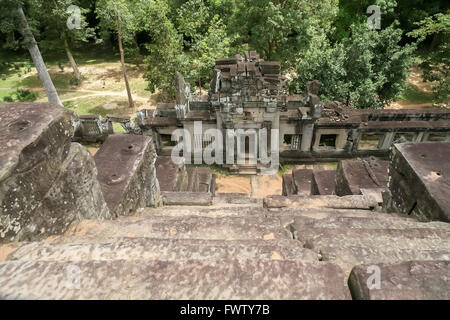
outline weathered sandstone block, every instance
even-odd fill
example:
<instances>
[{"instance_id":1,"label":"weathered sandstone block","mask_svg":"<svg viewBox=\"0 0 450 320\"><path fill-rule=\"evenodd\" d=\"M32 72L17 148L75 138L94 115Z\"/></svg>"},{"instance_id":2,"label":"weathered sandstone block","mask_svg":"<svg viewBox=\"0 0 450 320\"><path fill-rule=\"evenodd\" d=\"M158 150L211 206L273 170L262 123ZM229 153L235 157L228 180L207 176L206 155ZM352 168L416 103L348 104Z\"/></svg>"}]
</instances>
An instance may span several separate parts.
<instances>
[{"instance_id":1,"label":"weathered sandstone block","mask_svg":"<svg viewBox=\"0 0 450 320\"><path fill-rule=\"evenodd\" d=\"M98 178L106 201L110 211L113 216L119 216L126 215L141 208L159 205L160 201L160 192L155 170L156 153L153 145L152 138L145 136L126 134L115 134L109 136L98 152L94 156L95 161L98 171Z\"/></svg>"},{"instance_id":2,"label":"weathered sandstone block","mask_svg":"<svg viewBox=\"0 0 450 320\"><path fill-rule=\"evenodd\" d=\"M59 234L67 229L68 225L77 219L87 218L110 217L97 183L95 166L89 153L79 145L71 144L73 129L72 123L76 120L75 115L67 110L56 105L45 103L15 103L0 105L0 242L19 240L29 240L44 236Z\"/></svg>"},{"instance_id":3,"label":"weathered sandstone block","mask_svg":"<svg viewBox=\"0 0 450 320\"><path fill-rule=\"evenodd\" d=\"M386 161L373 157L366 159L351 159L341 160L339 163L336 174L336 194L340 196L351 195L358 195L362 194L361 189L382 189L386 188L388 179L388 171L389 161Z\"/></svg>"},{"instance_id":4,"label":"weathered sandstone block","mask_svg":"<svg viewBox=\"0 0 450 320\"><path fill-rule=\"evenodd\" d=\"M450 142L431 142L427 143L407 143L394 145L392 153L392 159L389 170L390 178L388 186L388 190L384 193L384 199L383 207L386 211L400 213L414 216L423 221L434 220L438 220L450 222Z\"/></svg>"}]
</instances>

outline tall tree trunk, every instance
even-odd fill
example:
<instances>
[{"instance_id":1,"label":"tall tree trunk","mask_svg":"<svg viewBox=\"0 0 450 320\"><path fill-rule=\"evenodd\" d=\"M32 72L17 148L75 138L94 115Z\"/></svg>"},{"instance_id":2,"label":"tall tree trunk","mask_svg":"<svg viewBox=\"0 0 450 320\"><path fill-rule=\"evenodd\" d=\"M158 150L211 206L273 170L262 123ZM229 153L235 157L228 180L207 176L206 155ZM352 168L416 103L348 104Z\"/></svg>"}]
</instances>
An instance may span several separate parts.
<instances>
[{"instance_id":1,"label":"tall tree trunk","mask_svg":"<svg viewBox=\"0 0 450 320\"><path fill-rule=\"evenodd\" d=\"M128 97L129 107L132 108L134 107L134 104L129 84L127 77L124 57L124 53L122 45L122 38L121 23L119 14L117 12L117 28L118 40L120 55L124 79Z\"/></svg>"},{"instance_id":2,"label":"tall tree trunk","mask_svg":"<svg viewBox=\"0 0 450 320\"><path fill-rule=\"evenodd\" d=\"M62 32L62 38L64 43L64 47L68 58L72 67L74 75L77 80L78 84L80 84L82 79L81 76L81 74L71 52L69 44L66 37L65 32Z\"/></svg>"},{"instance_id":3,"label":"tall tree trunk","mask_svg":"<svg viewBox=\"0 0 450 320\"><path fill-rule=\"evenodd\" d=\"M19 29L23 36L25 44L30 53L31 57L33 61L37 71L40 79L43 84L49 102L55 103L63 107L56 90L48 72L35 39L29 27L27 20L23 11L22 7L18 6L17 11L19 15L20 20Z\"/></svg>"},{"instance_id":4,"label":"tall tree trunk","mask_svg":"<svg viewBox=\"0 0 450 320\"><path fill-rule=\"evenodd\" d=\"M435 33L433 36L432 41L430 45L429 50L432 51L436 46L438 42L438 33Z\"/></svg>"}]
</instances>

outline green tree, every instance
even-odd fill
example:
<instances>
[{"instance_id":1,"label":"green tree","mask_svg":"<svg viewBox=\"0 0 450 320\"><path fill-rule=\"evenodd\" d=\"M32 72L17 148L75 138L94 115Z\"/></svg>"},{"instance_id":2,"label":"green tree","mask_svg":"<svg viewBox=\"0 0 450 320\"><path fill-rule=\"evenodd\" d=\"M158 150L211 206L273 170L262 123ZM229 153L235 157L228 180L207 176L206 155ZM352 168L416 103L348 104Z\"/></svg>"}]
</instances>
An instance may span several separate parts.
<instances>
[{"instance_id":1,"label":"green tree","mask_svg":"<svg viewBox=\"0 0 450 320\"><path fill-rule=\"evenodd\" d=\"M230 29L237 37L237 41L248 44L250 48L256 50L267 60L280 60L285 67L292 65L301 54L305 52L311 37L309 33L311 29L322 29L326 33L331 32L331 25L337 12L337 0L310 1L304 0L243 0L237 2L236 8L230 23Z\"/></svg>"},{"instance_id":2,"label":"green tree","mask_svg":"<svg viewBox=\"0 0 450 320\"><path fill-rule=\"evenodd\" d=\"M0 14L0 18L2 29L0 29L2 33L11 33L15 30L19 31L23 38L23 46L28 50L36 68L39 77L45 90L49 102L55 103L61 106L62 105L55 87L48 72L40 51L30 26L23 10L24 1L15 0L3 0L2 5L2 10Z\"/></svg>"},{"instance_id":3,"label":"green tree","mask_svg":"<svg viewBox=\"0 0 450 320\"><path fill-rule=\"evenodd\" d=\"M351 37L333 45L323 36L318 38L310 48L302 61L298 64L297 77L291 82L291 88L297 92L303 92L307 81L316 79L322 82L321 95L325 100L337 100L342 101L349 105L359 108L379 108L388 104L394 100L405 87L407 75L406 69L413 63L412 54L414 50L413 44L402 47L398 44L401 39L402 31L392 26L379 31L371 30L364 24L359 24L351 27Z\"/></svg>"},{"instance_id":4,"label":"green tree","mask_svg":"<svg viewBox=\"0 0 450 320\"><path fill-rule=\"evenodd\" d=\"M148 89L152 92L156 92L158 88L163 97L171 99L175 97L175 91L174 78L176 70L185 75L189 67L189 62L186 56L183 52L182 38L178 33L173 24L168 17L169 12L169 8L166 1L162 0L141 0L137 9L140 13L142 29L148 32L151 38L151 42L146 44L146 48L148 52L144 62L146 68L145 77L148 82Z\"/></svg>"},{"instance_id":5,"label":"green tree","mask_svg":"<svg viewBox=\"0 0 450 320\"><path fill-rule=\"evenodd\" d=\"M82 79L81 73L73 56L71 48L81 42L86 42L95 37L94 29L89 27L84 16L89 10L81 8L82 1L66 0L55 0L49 1L31 0L31 14L39 23L41 31L40 35L41 39L40 44L44 51L49 51L54 52L63 49L67 56L74 73L77 83L80 83ZM81 11L69 11L70 6L76 6ZM74 26L70 28L67 24L68 20Z\"/></svg>"},{"instance_id":6,"label":"green tree","mask_svg":"<svg viewBox=\"0 0 450 320\"><path fill-rule=\"evenodd\" d=\"M216 60L223 57L228 57L230 54L230 46L232 41L228 36L226 27L217 14L212 20L205 35L199 37L193 45L191 59L191 63L194 67L190 76L194 79L198 79L198 84L201 91L202 84L209 84L215 64Z\"/></svg>"},{"instance_id":7,"label":"green tree","mask_svg":"<svg viewBox=\"0 0 450 320\"><path fill-rule=\"evenodd\" d=\"M450 10L446 14L438 13L431 17L428 17L418 23L417 24L418 28L407 34L412 37L417 38L419 43L424 42L426 39L432 37L433 49L426 53L423 58L424 60L421 65L424 71L424 80L435 82L432 86L435 96L435 102L441 102L445 101L448 102L450 94Z\"/></svg>"},{"instance_id":8,"label":"green tree","mask_svg":"<svg viewBox=\"0 0 450 320\"><path fill-rule=\"evenodd\" d=\"M124 50L123 43L131 43L133 42L136 29L136 19L132 9L135 4L133 1L121 0L101 0L97 2L96 12L101 22L101 26L105 29L113 30L117 36L117 40L120 54L120 58L124 80L128 97L129 107L133 108L134 104L126 70Z\"/></svg>"}]
</instances>

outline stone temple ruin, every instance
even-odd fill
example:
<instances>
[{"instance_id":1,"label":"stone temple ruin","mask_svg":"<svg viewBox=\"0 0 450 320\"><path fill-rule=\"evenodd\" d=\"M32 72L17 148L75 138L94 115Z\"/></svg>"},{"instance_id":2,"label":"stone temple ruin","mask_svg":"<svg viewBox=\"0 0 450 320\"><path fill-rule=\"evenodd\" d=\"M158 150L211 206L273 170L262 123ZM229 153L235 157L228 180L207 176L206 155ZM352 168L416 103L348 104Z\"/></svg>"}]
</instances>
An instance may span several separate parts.
<instances>
[{"instance_id":1,"label":"stone temple ruin","mask_svg":"<svg viewBox=\"0 0 450 320\"><path fill-rule=\"evenodd\" d=\"M440 110L412 111L373 110L369 111L347 110L336 104L322 105L317 96L317 82L310 83L307 95L298 100L283 95L283 79L279 74L279 64L260 60L254 52L245 56L218 61L209 102L192 101L187 86L179 75L177 104L159 106L157 110L140 112L136 123L124 118L79 117L69 110L47 103L0 103L0 299L391 299L450 299L450 144L447 140L450 113ZM187 158L171 158L167 136L173 128L187 128L200 118L212 127L229 128L279 127L284 145L279 157L290 164L323 159L340 160L337 170L296 169L283 176L283 194L267 196L261 199L242 194L222 194L216 191L216 176L208 167L186 166ZM258 163L252 167L247 164L228 167L233 172L258 172L265 164ZM93 157L79 141L104 141ZM380 271L379 287L368 287L374 269ZM120 122L129 133L113 134L111 122ZM360 149L361 145L372 145L374 150ZM374 135L370 143L361 142Z\"/></svg>"},{"instance_id":2,"label":"stone temple ruin","mask_svg":"<svg viewBox=\"0 0 450 320\"><path fill-rule=\"evenodd\" d=\"M224 152L224 159L229 154L236 156L238 148L245 148L246 158L252 155L253 150L249 150L250 141L258 141L258 131L266 128L268 133L267 141L258 142L267 144L267 151L271 152L271 129L278 129L278 155L281 163L332 161L348 158L373 156L388 158L390 148L394 143L409 142L427 142L450 141L450 110L429 108L418 110L360 110L348 108L337 102L323 103L319 98L320 83L316 81L309 82L305 96L288 96L286 92L286 80L280 73L280 62L263 61L256 52L247 52L244 58L238 54L234 58L217 60L207 102L195 101L191 96L189 86L179 73L176 77L177 96L176 103L160 103L155 110L140 110L134 123L128 118L109 117L102 119L97 116L89 116L81 118L81 125L76 135L80 141L102 141L112 130L111 122L120 122L127 132L147 135L153 137L158 155L170 156L174 147L172 135L176 129L183 128L189 132L192 143L200 152L210 144L214 138L207 134L208 129L218 129L223 135L223 144L218 152ZM255 154L256 162L224 164L232 173L257 174L268 165L261 162L262 154ZM240 130L244 131L241 138L235 137L233 151L226 148L227 130ZM200 120L202 124L201 132L195 132L194 124Z\"/></svg>"}]
</instances>

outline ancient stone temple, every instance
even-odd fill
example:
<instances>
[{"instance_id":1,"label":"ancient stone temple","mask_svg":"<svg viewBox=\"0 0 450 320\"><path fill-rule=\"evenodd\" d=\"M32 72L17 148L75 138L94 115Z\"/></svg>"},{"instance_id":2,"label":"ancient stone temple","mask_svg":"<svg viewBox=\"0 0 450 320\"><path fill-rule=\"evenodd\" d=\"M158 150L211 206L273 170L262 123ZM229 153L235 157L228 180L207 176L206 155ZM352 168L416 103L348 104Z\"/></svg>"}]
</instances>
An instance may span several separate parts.
<instances>
[{"instance_id":1,"label":"ancient stone temple","mask_svg":"<svg viewBox=\"0 0 450 320\"><path fill-rule=\"evenodd\" d=\"M181 74L176 74L177 102L159 104L156 110L140 110L135 124L128 119L110 118L110 121L120 121L129 132L137 132L153 136L159 155L170 155L178 141L173 141L172 136L176 129L185 128L189 134L192 149L200 153L218 138L208 133L209 129L217 129L221 135L217 152L223 152L223 165L232 172L254 174L271 165L263 158L278 159L282 163L289 163L323 161L334 161L344 158L375 156L387 157L392 144L403 142L450 141L450 110L435 109L409 110L360 110L346 107L339 102L325 103L319 99L320 83L316 81L308 83L304 96L291 96L287 95L285 78L280 74L280 63L261 60L256 52L246 52L245 56L237 55L232 58L217 60L208 96L208 101L197 101L192 98L189 86L184 80ZM240 163L237 158L238 150L245 156ZM261 153L262 144L267 152ZM277 134L276 142L273 139L272 134ZM195 151L188 157L195 157ZM231 163L224 160L232 158ZM194 126L201 121L201 126ZM261 135L265 131L267 135Z\"/></svg>"}]
</instances>

